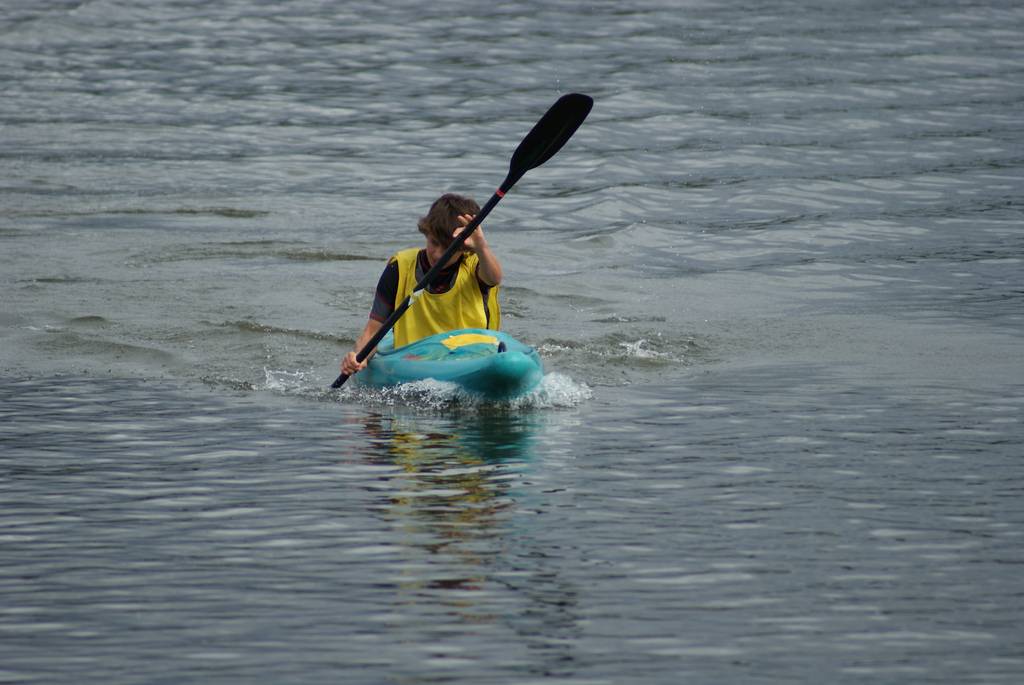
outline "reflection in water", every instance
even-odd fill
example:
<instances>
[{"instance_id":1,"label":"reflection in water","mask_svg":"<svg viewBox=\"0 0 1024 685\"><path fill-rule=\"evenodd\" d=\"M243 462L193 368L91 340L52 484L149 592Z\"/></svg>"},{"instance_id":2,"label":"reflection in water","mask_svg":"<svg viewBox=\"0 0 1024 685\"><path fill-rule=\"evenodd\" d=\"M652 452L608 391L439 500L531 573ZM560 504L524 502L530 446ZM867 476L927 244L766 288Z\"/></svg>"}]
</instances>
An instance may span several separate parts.
<instances>
[{"instance_id":1,"label":"reflection in water","mask_svg":"<svg viewBox=\"0 0 1024 685\"><path fill-rule=\"evenodd\" d=\"M578 594L572 583L561 578L557 554L546 549L543 516L522 506L534 466L544 420L540 414L497 411L445 417L402 414L397 408L393 414L374 413L365 417L365 431L379 448L371 463L385 468L387 486L379 502L379 514L393 526L393 539L403 545L404 564L396 589L395 610L402 616L430 617L458 626L458 630L495 628L525 637L524 669L539 673L564 673L574 663L570 638L578 636L576 612Z\"/></svg>"}]
</instances>

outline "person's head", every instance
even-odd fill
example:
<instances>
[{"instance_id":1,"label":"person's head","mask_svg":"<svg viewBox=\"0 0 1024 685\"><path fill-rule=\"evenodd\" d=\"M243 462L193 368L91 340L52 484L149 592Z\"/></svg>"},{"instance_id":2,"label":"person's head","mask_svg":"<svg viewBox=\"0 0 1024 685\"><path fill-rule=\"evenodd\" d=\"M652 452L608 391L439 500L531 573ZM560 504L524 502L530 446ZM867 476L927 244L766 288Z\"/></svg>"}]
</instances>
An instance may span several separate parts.
<instances>
[{"instance_id":1,"label":"person's head","mask_svg":"<svg viewBox=\"0 0 1024 685\"><path fill-rule=\"evenodd\" d=\"M458 219L459 215L476 215L480 210L479 205L471 198L451 193L443 195L432 204L427 214L418 220L418 230L427 238L428 242L433 242L443 250L449 247L453 239L452 235L455 229L460 225Z\"/></svg>"}]
</instances>

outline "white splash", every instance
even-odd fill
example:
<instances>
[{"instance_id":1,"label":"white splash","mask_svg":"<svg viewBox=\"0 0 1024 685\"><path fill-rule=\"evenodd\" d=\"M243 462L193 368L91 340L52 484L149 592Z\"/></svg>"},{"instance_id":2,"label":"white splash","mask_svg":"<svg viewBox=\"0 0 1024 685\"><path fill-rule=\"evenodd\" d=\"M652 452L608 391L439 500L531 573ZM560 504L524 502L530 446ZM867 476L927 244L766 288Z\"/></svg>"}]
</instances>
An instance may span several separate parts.
<instances>
[{"instance_id":1,"label":"white splash","mask_svg":"<svg viewBox=\"0 0 1024 685\"><path fill-rule=\"evenodd\" d=\"M468 393L457 384L429 379L383 388L370 388L358 385L346 386L341 398L391 406L415 406L431 411L457 407L461 409L510 408L514 409L563 408L576 406L592 396L592 391L587 385L580 383L561 373L553 372L546 375L532 392L522 396L506 400L490 400Z\"/></svg>"},{"instance_id":2,"label":"white splash","mask_svg":"<svg viewBox=\"0 0 1024 685\"><path fill-rule=\"evenodd\" d=\"M307 394L310 387L315 381L304 371L271 370L265 367L265 389L285 394Z\"/></svg>"},{"instance_id":3,"label":"white splash","mask_svg":"<svg viewBox=\"0 0 1024 685\"><path fill-rule=\"evenodd\" d=\"M650 348L650 342L646 339L641 339L634 342L625 342L619 343L620 347L625 348L627 356L642 359L674 359L671 355Z\"/></svg>"}]
</instances>

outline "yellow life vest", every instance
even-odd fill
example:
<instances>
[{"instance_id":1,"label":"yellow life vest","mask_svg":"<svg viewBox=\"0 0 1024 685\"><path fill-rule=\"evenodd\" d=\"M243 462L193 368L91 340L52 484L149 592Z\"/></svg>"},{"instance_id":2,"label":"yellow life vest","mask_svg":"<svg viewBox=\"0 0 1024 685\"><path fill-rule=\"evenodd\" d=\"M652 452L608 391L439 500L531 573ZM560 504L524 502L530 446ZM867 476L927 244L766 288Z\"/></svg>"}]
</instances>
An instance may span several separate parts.
<instances>
[{"instance_id":1,"label":"yellow life vest","mask_svg":"<svg viewBox=\"0 0 1024 685\"><path fill-rule=\"evenodd\" d=\"M486 306L476 273L479 260L475 254L466 254L460 261L453 286L446 293L434 294L425 290L394 326L395 346L400 347L437 333L466 328L500 330L500 309L498 301L498 285L489 289ZM397 253L391 259L398 262L399 278L395 306L412 294L417 282L416 269L420 248L411 248Z\"/></svg>"}]
</instances>

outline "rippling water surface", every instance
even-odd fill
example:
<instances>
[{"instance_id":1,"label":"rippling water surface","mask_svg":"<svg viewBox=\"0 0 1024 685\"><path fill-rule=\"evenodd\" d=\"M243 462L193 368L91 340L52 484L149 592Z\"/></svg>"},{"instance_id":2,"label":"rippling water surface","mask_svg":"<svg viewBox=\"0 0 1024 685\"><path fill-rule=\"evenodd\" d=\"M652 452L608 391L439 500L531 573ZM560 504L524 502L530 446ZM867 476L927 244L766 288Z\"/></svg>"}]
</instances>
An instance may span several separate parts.
<instances>
[{"instance_id":1,"label":"rippling water surface","mask_svg":"<svg viewBox=\"0 0 1024 685\"><path fill-rule=\"evenodd\" d=\"M11 0L0 11L0 440L0 681L21 682L675 683L680 682L1019 682L1024 675L1022 412L1024 408L1024 210L1024 9L1018 2L774 3L705 2L545 3L173 2ZM505 330L540 348L548 373L539 393L515 404L479 405L437 386L382 393L325 391L363 323L382 264L393 251L419 242L414 220L445 190L489 198L521 136L562 92L590 93L596 109L563 152L522 179L485 224L505 267Z\"/></svg>"}]
</instances>

